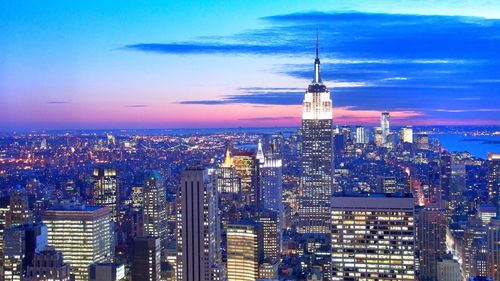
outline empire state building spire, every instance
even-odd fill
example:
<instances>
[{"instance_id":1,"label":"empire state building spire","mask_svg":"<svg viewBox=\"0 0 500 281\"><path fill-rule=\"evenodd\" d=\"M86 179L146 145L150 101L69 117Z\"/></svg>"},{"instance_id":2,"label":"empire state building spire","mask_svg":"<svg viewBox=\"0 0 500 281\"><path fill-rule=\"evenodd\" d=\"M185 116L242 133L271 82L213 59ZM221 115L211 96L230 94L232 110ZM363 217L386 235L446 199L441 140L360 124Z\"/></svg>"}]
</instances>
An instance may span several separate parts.
<instances>
[{"instance_id":1,"label":"empire state building spire","mask_svg":"<svg viewBox=\"0 0 500 281\"><path fill-rule=\"evenodd\" d=\"M316 84L322 83L320 75L320 68L319 51L319 47L318 32L316 32L316 55L314 67L314 76L313 83Z\"/></svg>"}]
</instances>

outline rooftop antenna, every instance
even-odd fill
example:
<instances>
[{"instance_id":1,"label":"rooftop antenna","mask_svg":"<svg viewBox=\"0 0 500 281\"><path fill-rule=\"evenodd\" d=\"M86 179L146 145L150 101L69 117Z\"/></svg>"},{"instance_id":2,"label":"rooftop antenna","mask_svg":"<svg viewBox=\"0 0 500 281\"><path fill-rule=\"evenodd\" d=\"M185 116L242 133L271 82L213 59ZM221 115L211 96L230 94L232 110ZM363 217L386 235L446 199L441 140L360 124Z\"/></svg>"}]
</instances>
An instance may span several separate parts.
<instances>
[{"instance_id":1,"label":"rooftop antenna","mask_svg":"<svg viewBox=\"0 0 500 281\"><path fill-rule=\"evenodd\" d=\"M318 30L316 27L316 59L320 58L319 57L319 43L318 34Z\"/></svg>"}]
</instances>

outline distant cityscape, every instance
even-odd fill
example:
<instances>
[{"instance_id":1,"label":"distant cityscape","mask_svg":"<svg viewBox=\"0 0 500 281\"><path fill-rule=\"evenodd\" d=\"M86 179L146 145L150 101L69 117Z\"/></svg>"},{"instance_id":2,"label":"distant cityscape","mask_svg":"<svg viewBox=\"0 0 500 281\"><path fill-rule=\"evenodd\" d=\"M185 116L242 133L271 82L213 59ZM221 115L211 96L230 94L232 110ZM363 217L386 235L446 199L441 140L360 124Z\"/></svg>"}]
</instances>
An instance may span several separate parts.
<instances>
[{"instance_id":1,"label":"distant cityscape","mask_svg":"<svg viewBox=\"0 0 500 281\"><path fill-rule=\"evenodd\" d=\"M241 281L268 280L420 280L425 281L500 280L500 127L391 127L391 111L381 111L380 126L338 126L332 118L332 98L321 78L319 53L316 45L313 79L305 92L301 128L281 128L76 131L4 133L0 135L0 238L1 280L74 280L78 281L215 280ZM444 136L459 136L454 145Z\"/></svg>"}]
</instances>

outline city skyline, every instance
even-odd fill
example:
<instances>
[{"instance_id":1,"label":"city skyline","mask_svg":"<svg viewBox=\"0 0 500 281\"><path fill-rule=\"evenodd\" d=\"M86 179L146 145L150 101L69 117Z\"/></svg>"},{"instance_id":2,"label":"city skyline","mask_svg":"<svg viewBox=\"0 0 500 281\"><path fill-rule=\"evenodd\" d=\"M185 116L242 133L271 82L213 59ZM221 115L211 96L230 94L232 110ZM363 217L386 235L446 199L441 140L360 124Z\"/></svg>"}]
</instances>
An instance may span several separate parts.
<instances>
[{"instance_id":1,"label":"city skyline","mask_svg":"<svg viewBox=\"0 0 500 281\"><path fill-rule=\"evenodd\" d=\"M281 4L258 2L248 4L209 2L171 3L152 2L147 5L132 3L66 3L56 1L42 5L35 3L1 3L0 15L5 23L0 29L2 59L0 63L0 130L65 129L252 127L299 126L303 94L312 78L310 72L314 50L315 32L319 29L320 51L323 64L322 77L333 93L333 124L350 124L377 125L381 111L391 111L391 125L500 125L498 111L500 74L498 70L500 39L495 35L500 29L500 5L493 3L464 3L456 6L452 1L401 1L390 7L383 6L374 1L355 3L348 1Z\"/></svg>"}]
</instances>

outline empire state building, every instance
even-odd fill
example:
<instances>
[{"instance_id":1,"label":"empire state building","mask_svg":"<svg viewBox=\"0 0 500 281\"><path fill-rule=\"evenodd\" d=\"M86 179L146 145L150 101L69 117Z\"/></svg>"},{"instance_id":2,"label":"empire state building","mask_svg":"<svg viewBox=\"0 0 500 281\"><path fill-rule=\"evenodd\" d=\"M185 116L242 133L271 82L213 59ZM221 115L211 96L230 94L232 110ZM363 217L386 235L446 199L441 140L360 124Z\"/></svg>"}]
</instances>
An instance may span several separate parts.
<instances>
[{"instance_id":1,"label":"empire state building","mask_svg":"<svg viewBox=\"0 0 500 281\"><path fill-rule=\"evenodd\" d=\"M314 77L305 94L303 108L301 132L302 134L302 172L300 185L301 191L299 198L299 204L297 230L300 233L329 233L330 207L333 167L332 136L332 101L330 97L330 92L322 82L320 74L320 61L318 57L318 39L316 42L316 57L314 65Z\"/></svg>"}]
</instances>

